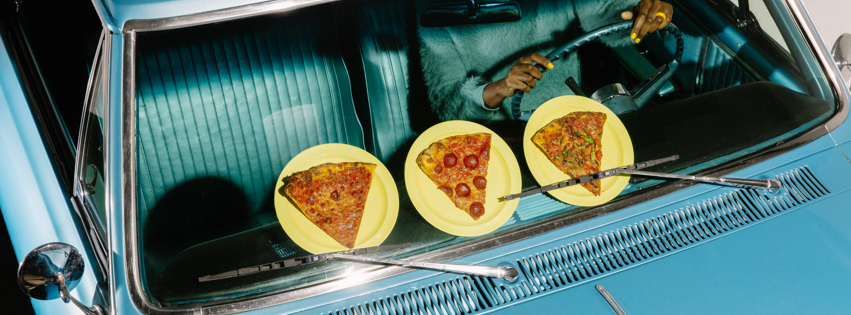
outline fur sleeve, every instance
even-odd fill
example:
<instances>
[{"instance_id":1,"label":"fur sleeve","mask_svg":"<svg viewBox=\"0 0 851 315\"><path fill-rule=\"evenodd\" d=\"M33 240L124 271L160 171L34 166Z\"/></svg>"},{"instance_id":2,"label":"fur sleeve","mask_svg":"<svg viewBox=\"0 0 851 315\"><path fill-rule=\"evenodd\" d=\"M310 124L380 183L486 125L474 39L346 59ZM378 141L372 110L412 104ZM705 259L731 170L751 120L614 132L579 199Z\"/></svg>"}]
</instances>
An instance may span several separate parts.
<instances>
[{"instance_id":1,"label":"fur sleeve","mask_svg":"<svg viewBox=\"0 0 851 315\"><path fill-rule=\"evenodd\" d=\"M424 82L428 89L428 96L434 112L438 115L441 120L473 120L480 121L499 120L500 111L485 110L480 87L489 83L479 75L469 75L470 69L465 63L465 58L460 55L453 41L453 36L443 28L419 28L421 44L420 52L422 62Z\"/></svg>"},{"instance_id":2,"label":"fur sleeve","mask_svg":"<svg viewBox=\"0 0 851 315\"><path fill-rule=\"evenodd\" d=\"M581 27L586 33L604 26L624 21L620 15L623 11L631 11L634 6L638 4L639 0L574 0L574 8ZM602 41L609 46L626 46L633 43L628 32L624 32L609 36L602 37Z\"/></svg>"}]
</instances>

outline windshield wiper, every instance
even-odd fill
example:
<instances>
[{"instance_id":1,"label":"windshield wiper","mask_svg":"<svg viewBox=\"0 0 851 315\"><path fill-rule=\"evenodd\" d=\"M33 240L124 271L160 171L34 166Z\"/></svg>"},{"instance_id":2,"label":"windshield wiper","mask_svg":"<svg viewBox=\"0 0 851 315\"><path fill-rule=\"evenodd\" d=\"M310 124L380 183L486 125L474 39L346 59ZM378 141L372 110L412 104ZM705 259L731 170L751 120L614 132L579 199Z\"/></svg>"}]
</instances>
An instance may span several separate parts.
<instances>
[{"instance_id":1,"label":"windshield wiper","mask_svg":"<svg viewBox=\"0 0 851 315\"><path fill-rule=\"evenodd\" d=\"M300 257L282 260L270 263L253 266L225 272L213 275L208 275L198 278L199 282L205 282L243 276L265 271L276 270L306 265L334 259L340 256L352 256L365 255L388 251L396 250L410 247L411 243L406 243L391 245L382 245L371 247L328 253Z\"/></svg>"}]
</instances>

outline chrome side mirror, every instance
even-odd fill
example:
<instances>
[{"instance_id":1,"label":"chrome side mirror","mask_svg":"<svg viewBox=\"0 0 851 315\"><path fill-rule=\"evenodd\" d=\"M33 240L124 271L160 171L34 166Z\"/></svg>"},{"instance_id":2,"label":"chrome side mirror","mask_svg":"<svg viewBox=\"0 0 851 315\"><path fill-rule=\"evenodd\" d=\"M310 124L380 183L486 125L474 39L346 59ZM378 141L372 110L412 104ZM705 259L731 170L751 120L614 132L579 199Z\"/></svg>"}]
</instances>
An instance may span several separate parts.
<instances>
[{"instance_id":1,"label":"chrome side mirror","mask_svg":"<svg viewBox=\"0 0 851 315\"><path fill-rule=\"evenodd\" d=\"M851 34L845 33L840 36L835 43L832 49L831 54L837 67L839 70L841 75L847 83L851 77Z\"/></svg>"},{"instance_id":2,"label":"chrome side mirror","mask_svg":"<svg viewBox=\"0 0 851 315\"><path fill-rule=\"evenodd\" d=\"M49 243L38 247L30 252L21 263L18 270L18 282L21 289L29 296L35 299L48 300L60 298L66 303L72 302L84 312L89 315L104 315L104 310L98 305L93 305L91 309L69 294L79 283L84 271L84 261L78 250L69 244L58 243Z\"/></svg>"}]
</instances>

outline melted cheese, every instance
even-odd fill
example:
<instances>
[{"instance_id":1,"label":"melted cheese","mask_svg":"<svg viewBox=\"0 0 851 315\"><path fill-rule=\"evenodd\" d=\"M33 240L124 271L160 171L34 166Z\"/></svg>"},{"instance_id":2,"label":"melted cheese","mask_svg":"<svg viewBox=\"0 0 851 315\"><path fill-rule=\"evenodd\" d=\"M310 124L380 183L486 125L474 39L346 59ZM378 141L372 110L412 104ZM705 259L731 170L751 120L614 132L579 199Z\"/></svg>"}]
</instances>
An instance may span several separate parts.
<instances>
[{"instance_id":1,"label":"melted cheese","mask_svg":"<svg viewBox=\"0 0 851 315\"><path fill-rule=\"evenodd\" d=\"M348 248L354 248L372 178L376 165L367 163L351 162L343 163L328 163L316 166L306 171L296 173L287 178L289 182L284 189L286 194L290 197L307 218L330 236Z\"/></svg>"}]
</instances>

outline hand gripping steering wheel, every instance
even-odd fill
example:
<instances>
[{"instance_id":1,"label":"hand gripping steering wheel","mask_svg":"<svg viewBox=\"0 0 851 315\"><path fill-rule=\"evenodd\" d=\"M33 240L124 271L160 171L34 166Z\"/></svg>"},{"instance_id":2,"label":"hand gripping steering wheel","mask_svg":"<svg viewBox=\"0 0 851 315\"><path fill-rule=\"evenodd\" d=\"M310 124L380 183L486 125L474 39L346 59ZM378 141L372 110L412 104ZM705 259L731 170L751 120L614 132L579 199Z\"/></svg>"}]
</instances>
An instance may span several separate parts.
<instances>
[{"instance_id":1,"label":"hand gripping steering wheel","mask_svg":"<svg viewBox=\"0 0 851 315\"><path fill-rule=\"evenodd\" d=\"M676 39L677 50L672 61L656 70L653 74L631 91L626 91L624 87L619 83L606 86L593 93L592 98L608 107L617 115L643 107L650 99L664 84L672 75L678 66L682 56L684 46L682 34L674 24L669 24L665 29ZM626 21L602 27L579 37L565 45L556 49L545 57L549 60L555 62L584 44L594 41L599 41L602 36L608 36L631 28L634 21ZM514 118L521 121L527 121L531 117L532 111L520 111L520 105L524 92L519 90L512 96L511 111ZM544 65L535 64L542 73L545 69Z\"/></svg>"}]
</instances>

